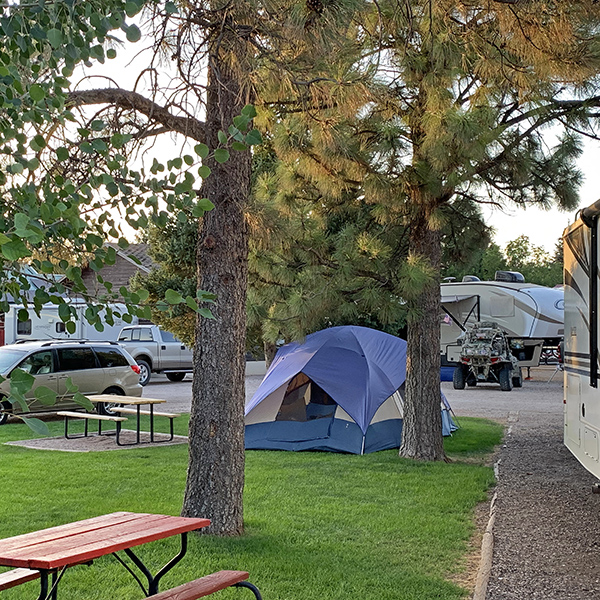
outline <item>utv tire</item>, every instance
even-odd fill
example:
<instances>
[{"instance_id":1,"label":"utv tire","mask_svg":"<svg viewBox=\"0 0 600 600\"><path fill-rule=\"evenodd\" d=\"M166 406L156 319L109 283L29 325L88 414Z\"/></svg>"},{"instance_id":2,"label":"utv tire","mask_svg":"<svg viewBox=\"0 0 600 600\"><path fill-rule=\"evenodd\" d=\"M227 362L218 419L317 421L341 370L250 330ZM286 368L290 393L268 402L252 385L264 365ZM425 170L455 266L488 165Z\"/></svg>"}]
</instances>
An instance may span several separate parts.
<instances>
[{"instance_id":1,"label":"utv tire","mask_svg":"<svg viewBox=\"0 0 600 600\"><path fill-rule=\"evenodd\" d=\"M467 377L466 381L466 385L470 387L475 387L477 384L478 383L476 378L471 374L471 375Z\"/></svg>"},{"instance_id":2,"label":"utv tire","mask_svg":"<svg viewBox=\"0 0 600 600\"><path fill-rule=\"evenodd\" d=\"M520 367L519 366L516 377L513 374L512 380L513 386L516 388L521 388L522 386L523 379L522 375L522 371Z\"/></svg>"},{"instance_id":3,"label":"utv tire","mask_svg":"<svg viewBox=\"0 0 600 600\"><path fill-rule=\"evenodd\" d=\"M185 373L177 372L175 373L167 373L165 374L168 380L172 382L178 382L182 381L185 377Z\"/></svg>"},{"instance_id":4,"label":"utv tire","mask_svg":"<svg viewBox=\"0 0 600 600\"><path fill-rule=\"evenodd\" d=\"M500 386L502 391L511 391L513 387L512 374L512 369L507 365L500 370L499 374L499 378Z\"/></svg>"},{"instance_id":5,"label":"utv tire","mask_svg":"<svg viewBox=\"0 0 600 600\"><path fill-rule=\"evenodd\" d=\"M461 390L465 388L465 370L462 365L458 365L455 369L453 373L453 385L454 389L459 389Z\"/></svg>"}]
</instances>

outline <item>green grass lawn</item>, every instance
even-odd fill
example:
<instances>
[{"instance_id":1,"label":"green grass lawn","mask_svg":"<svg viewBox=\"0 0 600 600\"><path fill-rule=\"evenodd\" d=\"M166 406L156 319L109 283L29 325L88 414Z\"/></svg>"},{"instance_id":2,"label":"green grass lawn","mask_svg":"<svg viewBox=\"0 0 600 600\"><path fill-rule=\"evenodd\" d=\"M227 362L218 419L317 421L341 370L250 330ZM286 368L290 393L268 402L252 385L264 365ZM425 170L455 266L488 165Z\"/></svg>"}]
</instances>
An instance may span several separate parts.
<instances>
[{"instance_id":1,"label":"green grass lawn","mask_svg":"<svg viewBox=\"0 0 600 600\"><path fill-rule=\"evenodd\" d=\"M502 437L502 426L485 420L460 418L461 429L444 442L450 463L416 463L398 458L396 450L361 456L336 454L248 451L246 465L245 515L246 533L242 538L214 538L192 535L187 556L163 581L161 590L219 569L247 570L266 600L423 600L464 598L467 592L447 579L460 571L474 527L472 519L476 504L484 500L494 481L492 469L483 462ZM186 445L91 453L52 452L2 445L0 476L0 538L115 511L153 512L176 515L180 511L186 475L187 451ZM72 568L61 582L60 600L130 600L142 598L141 591L113 557L104 557L91 565ZM140 547L139 554L152 566L158 568L179 550L177 538ZM0 442L36 437L25 425L11 424L0 427ZM39 585L35 581L2 593L2 600L35 599ZM217 595L224 600L253 598L247 590L227 590ZM53 435L62 435L62 421L49 422ZM185 417L176 420L176 433L186 433Z\"/></svg>"}]
</instances>

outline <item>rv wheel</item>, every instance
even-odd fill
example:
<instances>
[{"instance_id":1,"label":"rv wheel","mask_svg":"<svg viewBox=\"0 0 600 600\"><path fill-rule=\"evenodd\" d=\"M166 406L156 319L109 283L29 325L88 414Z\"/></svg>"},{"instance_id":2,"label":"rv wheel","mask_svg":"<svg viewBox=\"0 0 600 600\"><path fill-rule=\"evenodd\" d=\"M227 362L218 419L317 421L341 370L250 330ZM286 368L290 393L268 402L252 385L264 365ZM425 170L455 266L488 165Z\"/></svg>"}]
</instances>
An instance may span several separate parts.
<instances>
[{"instance_id":1,"label":"rv wheel","mask_svg":"<svg viewBox=\"0 0 600 600\"><path fill-rule=\"evenodd\" d=\"M514 387L517 388L521 388L523 379L522 376L522 371L520 367L519 367L517 372L518 374L517 375L512 377L512 382Z\"/></svg>"},{"instance_id":2,"label":"rv wheel","mask_svg":"<svg viewBox=\"0 0 600 600\"><path fill-rule=\"evenodd\" d=\"M513 386L512 377L512 370L510 365L506 365L499 371L499 380L502 391L511 391Z\"/></svg>"},{"instance_id":3,"label":"rv wheel","mask_svg":"<svg viewBox=\"0 0 600 600\"><path fill-rule=\"evenodd\" d=\"M453 385L454 389L461 389L461 390L465 388L465 371L463 365L458 365L455 369L453 373Z\"/></svg>"}]
</instances>

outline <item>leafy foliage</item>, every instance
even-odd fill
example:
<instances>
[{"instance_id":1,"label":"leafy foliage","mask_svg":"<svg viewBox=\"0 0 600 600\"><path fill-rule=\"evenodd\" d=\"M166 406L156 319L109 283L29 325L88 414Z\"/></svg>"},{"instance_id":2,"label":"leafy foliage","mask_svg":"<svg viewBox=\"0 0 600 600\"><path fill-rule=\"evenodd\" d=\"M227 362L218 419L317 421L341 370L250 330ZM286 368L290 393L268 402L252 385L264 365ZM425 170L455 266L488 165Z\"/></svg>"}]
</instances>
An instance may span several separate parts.
<instances>
[{"instance_id":1,"label":"leafy foliage","mask_svg":"<svg viewBox=\"0 0 600 600\"><path fill-rule=\"evenodd\" d=\"M116 58L116 45L141 39L140 27L132 21L144 7L143 0L92 2L20 3L4 7L0 17L2 48L0 55L0 171L0 311L7 312L10 301L25 306L18 318L27 319L29 309L39 314L46 303L55 304L68 333L75 333L77 313L69 298L80 297L89 303L84 317L100 331L117 316L129 323L134 315L150 318L152 306L163 311L181 306L210 315L202 305L213 298L191 285L183 295L173 290L150 305L147 289L116 289L100 275L103 266L115 264L116 250L104 242L114 238L122 249L129 246L123 228L139 230L166 225L173 214L179 223L195 222L214 206L198 190L211 171L205 160L228 161L230 146L241 152L260 142L260 134L250 126L256 110L250 105L241 111L217 148L212 150L202 141L190 152L162 163L154 156L149 169L132 161L134 149L146 136L136 137L136 127L124 126L108 114L91 114L78 107L89 100L82 91L73 92L71 81L79 66ZM81 275L84 265L97 272L102 291L96 295L87 290ZM11 394L11 401L24 402L21 380ZM125 301L124 311L113 303Z\"/></svg>"}]
</instances>

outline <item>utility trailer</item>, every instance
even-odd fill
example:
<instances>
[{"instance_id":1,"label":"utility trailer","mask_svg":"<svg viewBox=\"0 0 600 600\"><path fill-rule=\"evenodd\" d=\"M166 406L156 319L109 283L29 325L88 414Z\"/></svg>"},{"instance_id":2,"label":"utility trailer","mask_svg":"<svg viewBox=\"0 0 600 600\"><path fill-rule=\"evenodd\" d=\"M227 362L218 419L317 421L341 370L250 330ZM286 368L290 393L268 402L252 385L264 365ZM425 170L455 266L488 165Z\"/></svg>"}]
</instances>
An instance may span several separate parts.
<instances>
[{"instance_id":1,"label":"utility trailer","mask_svg":"<svg viewBox=\"0 0 600 600\"><path fill-rule=\"evenodd\" d=\"M441 283L441 356L443 365L454 365L459 362L461 346L458 340L478 321L491 321L496 323L507 335L512 352L517 359L520 367L534 367L539 365L543 346L558 346L564 335L564 295L562 289L546 287L524 282L522 274L498 270L495 281L481 281L471 276L464 277L463 282Z\"/></svg>"},{"instance_id":2,"label":"utility trailer","mask_svg":"<svg viewBox=\"0 0 600 600\"><path fill-rule=\"evenodd\" d=\"M600 479L600 393L598 389L599 371L599 351L598 347L599 333L598 295L599 281L599 231L600 201L582 210L577 221L566 229L563 234L564 254L565 326L564 355L564 443L587 470Z\"/></svg>"}]
</instances>

